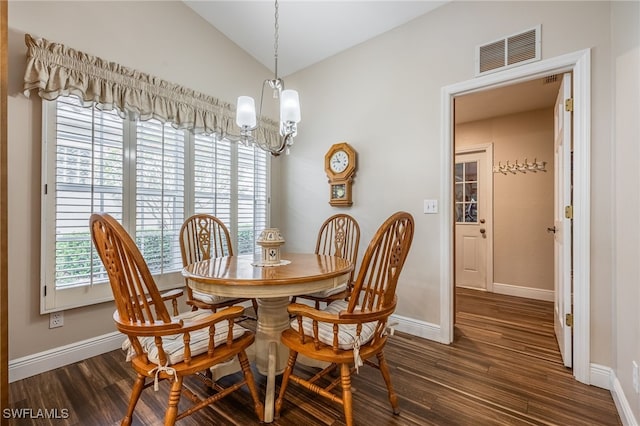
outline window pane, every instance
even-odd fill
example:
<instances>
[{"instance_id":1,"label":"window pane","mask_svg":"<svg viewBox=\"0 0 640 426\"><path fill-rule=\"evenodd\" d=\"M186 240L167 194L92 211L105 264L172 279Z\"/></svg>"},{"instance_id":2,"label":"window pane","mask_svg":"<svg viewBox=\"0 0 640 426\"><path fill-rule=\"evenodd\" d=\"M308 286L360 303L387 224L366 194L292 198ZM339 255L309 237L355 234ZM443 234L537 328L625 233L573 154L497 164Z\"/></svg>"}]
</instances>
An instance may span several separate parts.
<instances>
[{"instance_id":1,"label":"window pane","mask_svg":"<svg viewBox=\"0 0 640 426\"><path fill-rule=\"evenodd\" d=\"M122 217L123 183L123 123L119 116L113 112L98 111L91 108L83 108L76 97L61 97L57 102L55 143L56 149L55 180L55 288L62 288L92 284L92 280L103 281L107 279L103 266L92 245L89 227L89 218L92 212L107 212L118 218Z\"/></svg>"},{"instance_id":2,"label":"window pane","mask_svg":"<svg viewBox=\"0 0 640 426\"><path fill-rule=\"evenodd\" d=\"M266 224L266 181L265 177L266 167L266 154L262 151L254 148L240 145L238 151L238 254L248 254L257 251L255 242L258 235L264 228Z\"/></svg>"},{"instance_id":3,"label":"window pane","mask_svg":"<svg viewBox=\"0 0 640 426\"><path fill-rule=\"evenodd\" d=\"M213 136L195 135L194 176L194 213L202 213L211 214L219 218L232 232L231 222L231 143L225 140L217 141Z\"/></svg>"},{"instance_id":4,"label":"window pane","mask_svg":"<svg viewBox=\"0 0 640 426\"><path fill-rule=\"evenodd\" d=\"M163 124L155 119L137 123L136 160L136 242L152 273L161 273L180 269L182 265L178 235L184 219L184 132L176 130L168 124Z\"/></svg>"},{"instance_id":5,"label":"window pane","mask_svg":"<svg viewBox=\"0 0 640 426\"><path fill-rule=\"evenodd\" d=\"M477 181L477 163L475 162L466 162L468 163L464 163L465 167L465 181Z\"/></svg>"}]
</instances>

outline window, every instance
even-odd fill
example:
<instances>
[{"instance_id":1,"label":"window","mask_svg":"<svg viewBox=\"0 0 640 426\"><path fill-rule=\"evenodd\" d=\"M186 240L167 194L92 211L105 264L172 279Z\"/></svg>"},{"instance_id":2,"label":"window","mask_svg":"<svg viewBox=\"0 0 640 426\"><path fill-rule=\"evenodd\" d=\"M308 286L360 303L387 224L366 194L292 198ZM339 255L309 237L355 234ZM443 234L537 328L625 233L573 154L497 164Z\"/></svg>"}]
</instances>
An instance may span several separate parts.
<instances>
[{"instance_id":1,"label":"window","mask_svg":"<svg viewBox=\"0 0 640 426\"><path fill-rule=\"evenodd\" d=\"M54 101L43 101L44 140L43 151L42 255L42 313L112 300L112 295L105 270L92 245L88 224L90 213L100 211L109 213L122 223L135 240L161 289L182 285L182 265L178 237L179 230L186 217L194 213L211 213L221 218L230 229L236 254L253 253L257 233L268 225L268 155L262 151L209 136L192 134L155 120L141 121L120 118L116 112L82 107L76 97L61 97Z\"/></svg>"},{"instance_id":2,"label":"window","mask_svg":"<svg viewBox=\"0 0 640 426\"><path fill-rule=\"evenodd\" d=\"M477 223L478 189L478 174L477 176L478 164L476 160L471 162L455 163L455 211L457 223Z\"/></svg>"}]
</instances>

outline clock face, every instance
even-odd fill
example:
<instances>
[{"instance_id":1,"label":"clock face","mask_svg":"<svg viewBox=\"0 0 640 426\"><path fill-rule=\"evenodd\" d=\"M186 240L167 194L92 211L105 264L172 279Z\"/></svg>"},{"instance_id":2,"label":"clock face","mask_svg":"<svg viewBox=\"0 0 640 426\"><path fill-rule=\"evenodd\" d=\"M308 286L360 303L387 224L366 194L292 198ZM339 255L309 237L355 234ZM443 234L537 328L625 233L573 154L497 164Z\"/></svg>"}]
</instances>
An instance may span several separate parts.
<instances>
[{"instance_id":1,"label":"clock face","mask_svg":"<svg viewBox=\"0 0 640 426\"><path fill-rule=\"evenodd\" d=\"M344 171L347 167L349 163L349 157L345 151L339 150L334 153L331 157L329 163L331 170L335 173L340 173Z\"/></svg>"}]
</instances>

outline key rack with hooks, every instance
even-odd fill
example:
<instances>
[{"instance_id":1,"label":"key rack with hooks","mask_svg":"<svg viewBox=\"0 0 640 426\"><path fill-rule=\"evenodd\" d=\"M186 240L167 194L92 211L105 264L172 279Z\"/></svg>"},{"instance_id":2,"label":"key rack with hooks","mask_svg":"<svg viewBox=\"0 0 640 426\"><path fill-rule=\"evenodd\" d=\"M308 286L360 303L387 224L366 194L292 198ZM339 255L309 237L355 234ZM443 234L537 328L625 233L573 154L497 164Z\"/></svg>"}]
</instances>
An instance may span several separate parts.
<instances>
[{"instance_id":1,"label":"key rack with hooks","mask_svg":"<svg viewBox=\"0 0 640 426\"><path fill-rule=\"evenodd\" d=\"M493 167L493 173L511 174L533 172L540 172L538 171L546 172L546 161L538 161L537 158L530 162L525 157L524 162L520 163L517 159L514 164L507 160L506 164L502 164L502 161L499 161L497 165Z\"/></svg>"}]
</instances>

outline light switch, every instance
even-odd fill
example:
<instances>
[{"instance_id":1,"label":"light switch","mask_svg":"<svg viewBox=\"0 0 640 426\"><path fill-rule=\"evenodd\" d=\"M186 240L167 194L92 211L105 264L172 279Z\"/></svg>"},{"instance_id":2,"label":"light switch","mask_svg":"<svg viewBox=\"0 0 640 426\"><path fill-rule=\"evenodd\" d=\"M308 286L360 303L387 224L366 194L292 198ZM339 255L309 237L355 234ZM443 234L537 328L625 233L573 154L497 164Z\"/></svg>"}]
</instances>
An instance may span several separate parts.
<instances>
[{"instance_id":1,"label":"light switch","mask_svg":"<svg viewBox=\"0 0 640 426\"><path fill-rule=\"evenodd\" d=\"M424 213L427 214L434 214L438 213L438 201L436 200L424 200Z\"/></svg>"}]
</instances>

